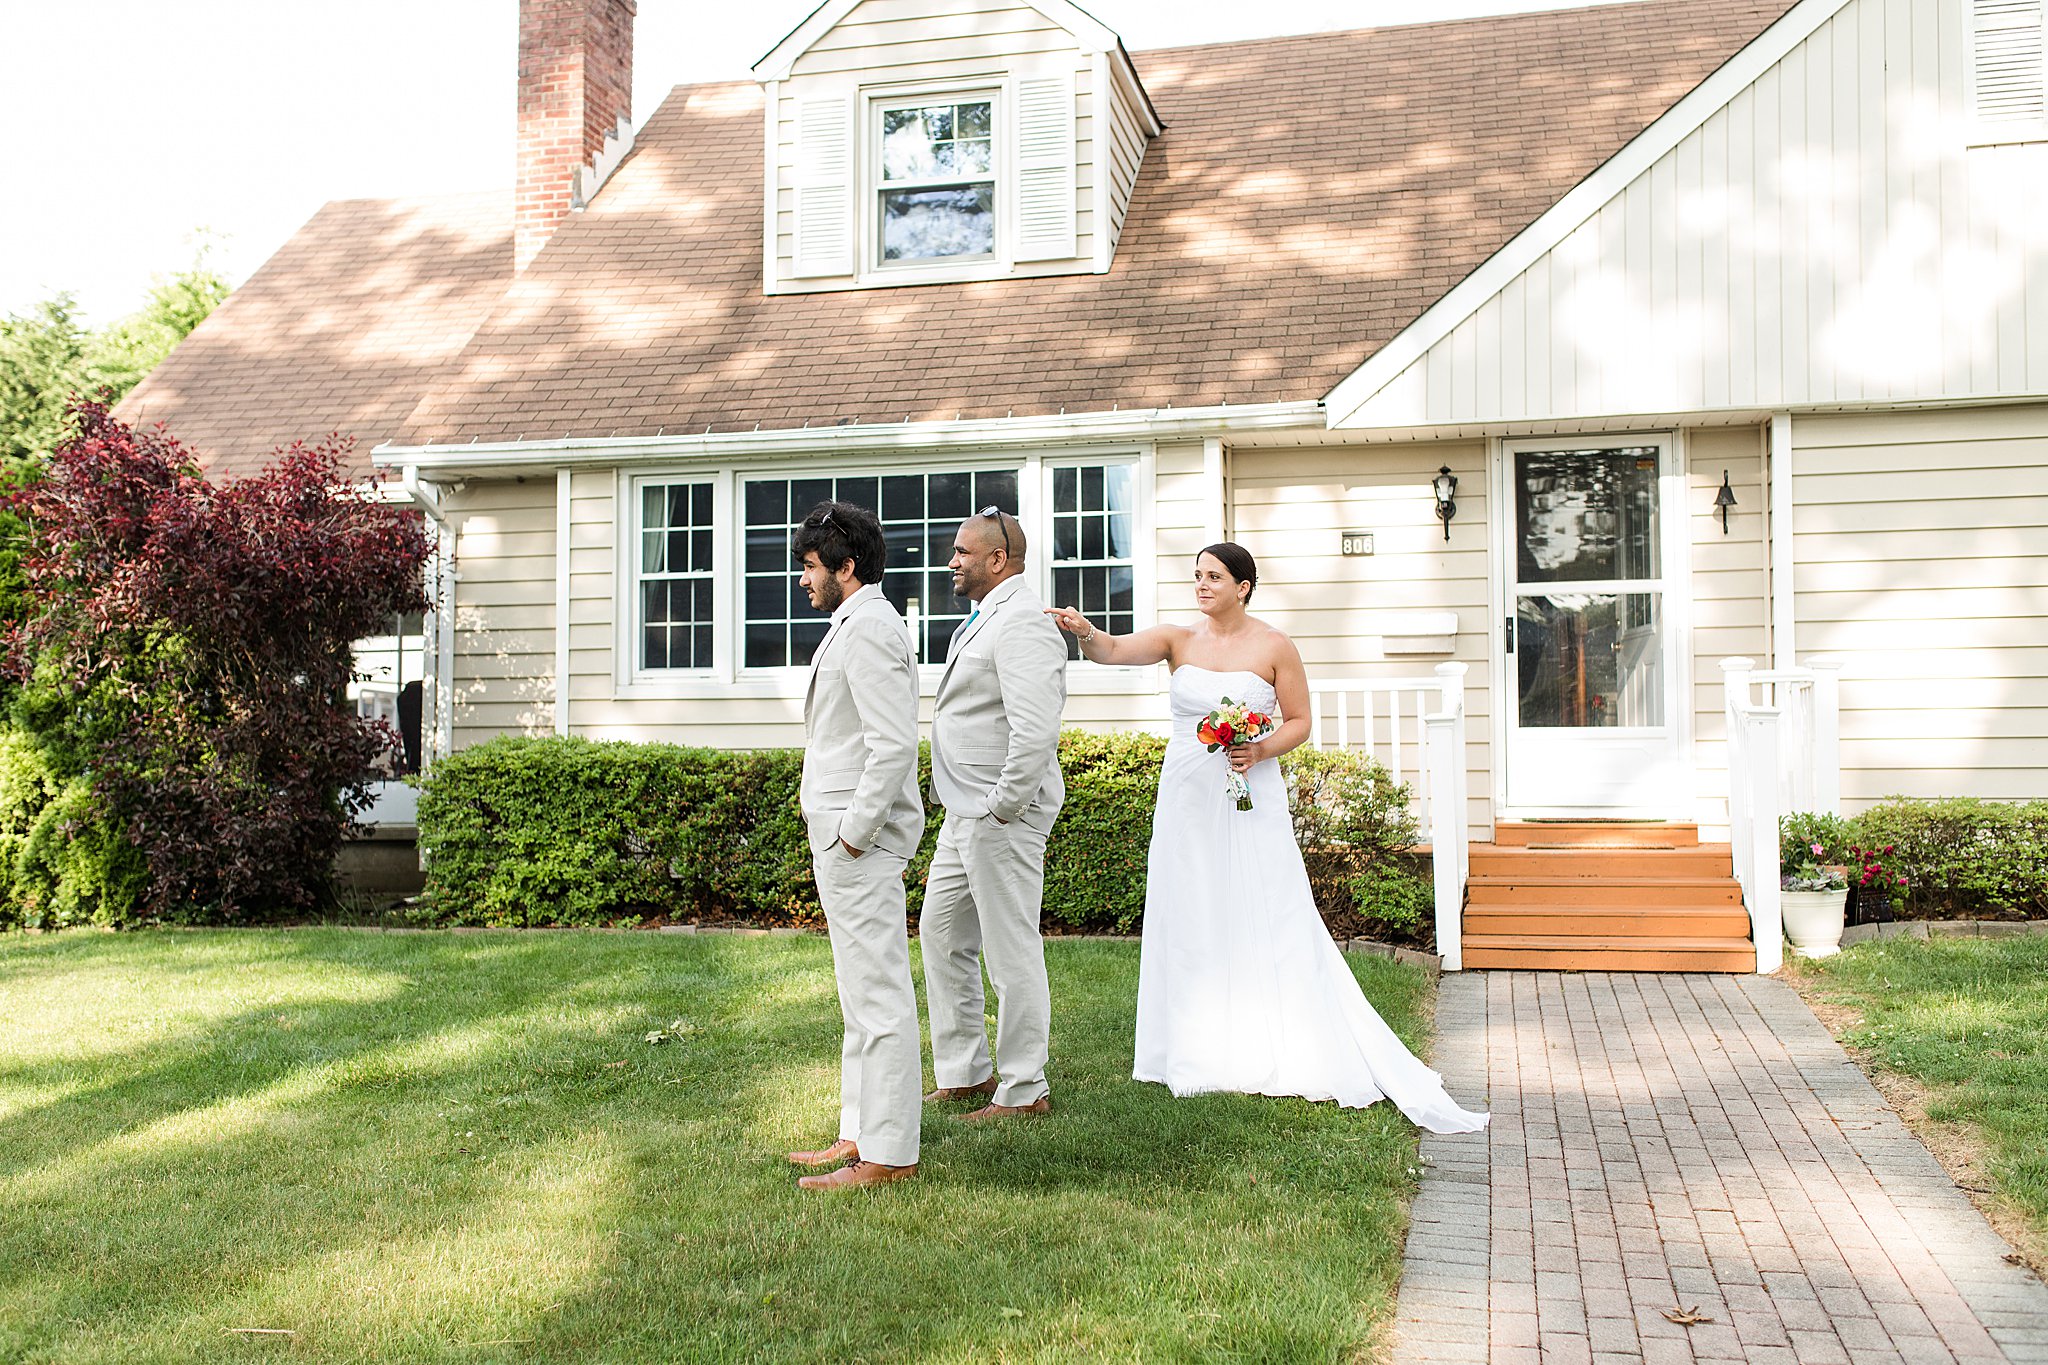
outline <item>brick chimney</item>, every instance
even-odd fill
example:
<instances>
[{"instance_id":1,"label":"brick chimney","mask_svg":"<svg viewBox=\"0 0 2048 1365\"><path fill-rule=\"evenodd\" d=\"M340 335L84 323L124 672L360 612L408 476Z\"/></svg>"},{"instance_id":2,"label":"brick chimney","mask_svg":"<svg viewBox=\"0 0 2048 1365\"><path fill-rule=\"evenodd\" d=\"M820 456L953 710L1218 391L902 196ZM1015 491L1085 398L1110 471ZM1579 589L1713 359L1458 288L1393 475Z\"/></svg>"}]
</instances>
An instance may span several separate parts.
<instances>
[{"instance_id":1,"label":"brick chimney","mask_svg":"<svg viewBox=\"0 0 2048 1365\"><path fill-rule=\"evenodd\" d=\"M606 140L631 113L632 33L638 0L520 0L517 109L517 172L515 206L515 268L524 270L570 209L576 169L598 161Z\"/></svg>"}]
</instances>

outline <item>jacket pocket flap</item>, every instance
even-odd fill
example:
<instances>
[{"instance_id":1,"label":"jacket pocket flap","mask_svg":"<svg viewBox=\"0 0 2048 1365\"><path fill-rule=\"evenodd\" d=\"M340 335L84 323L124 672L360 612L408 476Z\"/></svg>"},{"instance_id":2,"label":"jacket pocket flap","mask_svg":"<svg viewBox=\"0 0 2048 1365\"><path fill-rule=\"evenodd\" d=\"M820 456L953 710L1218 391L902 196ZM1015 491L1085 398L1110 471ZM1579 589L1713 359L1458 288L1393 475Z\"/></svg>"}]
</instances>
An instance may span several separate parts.
<instances>
[{"instance_id":1,"label":"jacket pocket flap","mask_svg":"<svg viewBox=\"0 0 2048 1365\"><path fill-rule=\"evenodd\" d=\"M851 792L858 787L864 769L855 767L822 771L815 775L813 785L819 793L836 793Z\"/></svg>"}]
</instances>

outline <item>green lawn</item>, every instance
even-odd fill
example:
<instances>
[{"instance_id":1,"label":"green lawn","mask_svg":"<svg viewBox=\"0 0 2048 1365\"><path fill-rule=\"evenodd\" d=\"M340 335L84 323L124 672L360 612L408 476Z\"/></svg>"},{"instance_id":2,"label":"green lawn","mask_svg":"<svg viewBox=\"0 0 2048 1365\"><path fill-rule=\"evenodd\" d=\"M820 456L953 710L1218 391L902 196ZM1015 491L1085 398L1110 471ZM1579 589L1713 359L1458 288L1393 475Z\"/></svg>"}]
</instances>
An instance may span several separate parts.
<instances>
[{"instance_id":1,"label":"green lawn","mask_svg":"<svg viewBox=\"0 0 2048 1365\"><path fill-rule=\"evenodd\" d=\"M1899 938L1864 943L1831 958L1799 964L1810 991L1860 1013L1861 1022L1842 1037L1870 1066L1909 1077L1927 1088L1927 1116L1938 1123L1964 1123L1982 1147L1992 1192L2023 1223L2037 1252L2048 1247L2048 935L1985 939L1939 938L1927 941Z\"/></svg>"},{"instance_id":2,"label":"green lawn","mask_svg":"<svg viewBox=\"0 0 2048 1365\"><path fill-rule=\"evenodd\" d=\"M1049 946L1055 1013L1052 1117L985 1129L929 1120L920 1179L885 1191L825 1197L797 1191L782 1151L832 1137L839 1024L823 940L602 934L384 934L317 930L0 938L0 1361L129 1362L185 1360L733 1361L1332 1360L1370 1354L1390 1313L1415 1157L1414 1129L1385 1103L1365 1112L1227 1095L1179 1100L1128 1080L1137 947L1084 941ZM1381 1011L1413 1043L1428 991L1422 973L1375 957L1352 962ZM675 1042L644 1041L676 1020L687 1021ZM235 1335L230 1328L288 1329L294 1336Z\"/></svg>"}]
</instances>

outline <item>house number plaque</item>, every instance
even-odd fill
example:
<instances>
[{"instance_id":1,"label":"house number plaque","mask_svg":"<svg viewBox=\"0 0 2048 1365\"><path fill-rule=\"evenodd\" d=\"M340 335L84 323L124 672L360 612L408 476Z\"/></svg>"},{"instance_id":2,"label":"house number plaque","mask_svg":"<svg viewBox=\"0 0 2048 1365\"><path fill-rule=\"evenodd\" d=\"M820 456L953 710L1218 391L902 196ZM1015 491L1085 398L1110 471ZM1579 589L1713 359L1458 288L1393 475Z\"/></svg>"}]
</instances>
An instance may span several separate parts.
<instances>
[{"instance_id":1,"label":"house number plaque","mask_svg":"<svg viewBox=\"0 0 2048 1365\"><path fill-rule=\"evenodd\" d=\"M1370 556L1374 554L1374 533L1362 531L1347 531L1340 534L1340 555L1345 556Z\"/></svg>"}]
</instances>

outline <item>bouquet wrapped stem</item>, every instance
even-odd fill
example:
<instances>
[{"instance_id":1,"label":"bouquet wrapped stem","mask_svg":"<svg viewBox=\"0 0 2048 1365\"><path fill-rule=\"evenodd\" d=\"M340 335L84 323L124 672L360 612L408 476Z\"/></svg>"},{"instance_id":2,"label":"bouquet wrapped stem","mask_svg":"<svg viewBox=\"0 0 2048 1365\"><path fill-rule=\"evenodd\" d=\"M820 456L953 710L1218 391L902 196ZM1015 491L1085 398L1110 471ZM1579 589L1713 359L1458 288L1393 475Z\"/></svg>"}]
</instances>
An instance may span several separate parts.
<instances>
[{"instance_id":1,"label":"bouquet wrapped stem","mask_svg":"<svg viewBox=\"0 0 2048 1365\"><path fill-rule=\"evenodd\" d=\"M1209 752L1252 742L1272 732L1275 727L1273 717L1225 696L1218 707L1207 715L1198 725L1196 735ZM1248 777L1233 768L1227 771L1227 791L1239 811L1254 809Z\"/></svg>"}]
</instances>

